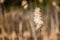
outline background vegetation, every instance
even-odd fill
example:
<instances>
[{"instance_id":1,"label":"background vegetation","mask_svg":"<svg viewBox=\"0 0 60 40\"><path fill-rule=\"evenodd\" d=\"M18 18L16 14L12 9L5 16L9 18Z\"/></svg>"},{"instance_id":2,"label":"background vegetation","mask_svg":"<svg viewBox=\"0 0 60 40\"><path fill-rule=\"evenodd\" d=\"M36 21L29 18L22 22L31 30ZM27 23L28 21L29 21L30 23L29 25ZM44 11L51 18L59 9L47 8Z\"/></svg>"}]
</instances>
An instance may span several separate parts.
<instances>
[{"instance_id":1,"label":"background vegetation","mask_svg":"<svg viewBox=\"0 0 60 40\"><path fill-rule=\"evenodd\" d=\"M4 3L0 3L0 40L60 40L60 0L5 0L5 2ZM41 13L40 15L42 16L43 25L39 26L39 29L38 30L34 29L36 28L35 22L33 20L34 16L34 12L36 8L40 8L40 12L39 11L39 10L35 13ZM28 2L24 5L22 5L22 1L26 1ZM26 4L27 5L29 5L25 8L24 8Z\"/></svg>"}]
</instances>

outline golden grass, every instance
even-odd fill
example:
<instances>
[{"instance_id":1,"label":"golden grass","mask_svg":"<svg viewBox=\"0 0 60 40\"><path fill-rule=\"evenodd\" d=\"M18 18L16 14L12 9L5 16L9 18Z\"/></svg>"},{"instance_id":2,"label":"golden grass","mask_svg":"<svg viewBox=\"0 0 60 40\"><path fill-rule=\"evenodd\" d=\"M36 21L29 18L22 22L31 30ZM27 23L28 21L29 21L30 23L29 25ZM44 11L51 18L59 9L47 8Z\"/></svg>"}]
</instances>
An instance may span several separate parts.
<instances>
[{"instance_id":1,"label":"golden grass","mask_svg":"<svg viewBox=\"0 0 60 40\"><path fill-rule=\"evenodd\" d=\"M46 20L49 20L48 19L50 17L46 17L49 15L46 15L45 19L46 19L45 21L46 21L46 24L43 25L41 29L38 29L41 31L35 31L35 28L34 23L31 18L29 14L28 14L26 10L26 12L19 10L13 10L9 12L7 12L9 13L5 12L5 16L2 16L2 13L0 16L0 31L2 31L2 33L0 35L0 40L54 40L58 40L58 38L57 34L59 34L59 29L56 30L58 30L58 33L55 32L56 29L53 28L53 25L55 27L56 26L56 28L58 28L58 23L55 25L54 22L54 20L52 16L51 17L51 28L49 32L48 31L48 21L47 21ZM40 39L38 39L39 36ZM57 21L56 20L56 22L57 22ZM3 39L1 39L1 38L2 38Z\"/></svg>"}]
</instances>

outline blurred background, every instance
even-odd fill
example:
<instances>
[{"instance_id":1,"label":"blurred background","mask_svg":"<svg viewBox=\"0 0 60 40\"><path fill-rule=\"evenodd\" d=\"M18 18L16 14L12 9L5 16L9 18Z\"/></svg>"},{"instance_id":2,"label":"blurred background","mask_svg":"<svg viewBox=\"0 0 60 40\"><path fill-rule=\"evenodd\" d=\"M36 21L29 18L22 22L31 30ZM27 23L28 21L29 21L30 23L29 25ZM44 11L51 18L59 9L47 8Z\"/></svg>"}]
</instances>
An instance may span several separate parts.
<instances>
[{"instance_id":1,"label":"blurred background","mask_svg":"<svg viewBox=\"0 0 60 40\"><path fill-rule=\"evenodd\" d=\"M0 0L0 40L60 40L60 0Z\"/></svg>"}]
</instances>

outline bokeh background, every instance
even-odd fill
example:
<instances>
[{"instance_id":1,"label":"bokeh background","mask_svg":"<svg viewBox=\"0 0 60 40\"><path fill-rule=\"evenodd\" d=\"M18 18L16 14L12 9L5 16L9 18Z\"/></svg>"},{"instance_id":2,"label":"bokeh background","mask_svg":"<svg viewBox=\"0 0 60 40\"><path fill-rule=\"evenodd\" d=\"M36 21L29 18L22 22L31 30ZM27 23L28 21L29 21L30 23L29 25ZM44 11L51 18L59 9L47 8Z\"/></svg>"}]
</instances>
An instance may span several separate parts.
<instances>
[{"instance_id":1,"label":"bokeh background","mask_svg":"<svg viewBox=\"0 0 60 40\"><path fill-rule=\"evenodd\" d=\"M60 40L60 0L0 0L0 40Z\"/></svg>"}]
</instances>

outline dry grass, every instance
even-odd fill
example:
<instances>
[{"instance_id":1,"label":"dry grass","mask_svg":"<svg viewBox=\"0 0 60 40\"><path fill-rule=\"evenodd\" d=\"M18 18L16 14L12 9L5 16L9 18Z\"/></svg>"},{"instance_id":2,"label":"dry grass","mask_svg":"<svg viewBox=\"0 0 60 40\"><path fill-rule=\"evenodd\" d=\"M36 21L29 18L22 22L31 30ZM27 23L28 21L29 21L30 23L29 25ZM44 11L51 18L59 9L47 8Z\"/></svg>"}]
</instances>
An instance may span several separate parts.
<instances>
[{"instance_id":1,"label":"dry grass","mask_svg":"<svg viewBox=\"0 0 60 40\"><path fill-rule=\"evenodd\" d=\"M59 34L59 30L58 27L59 27L58 22L57 22L58 20L56 20L57 24L54 24L54 20L52 16L52 14L50 18L51 18L50 24L51 23L51 28L49 32L48 29L49 26L48 26L49 18L48 15L44 16L45 19L44 21L45 21L45 24L42 26L42 28L40 28L39 30L35 31L35 26L34 26L34 22L32 21L31 17L30 17L31 15L28 14L28 11L22 11L22 10L11 10L10 12L5 12L5 16L3 17L2 14L0 15L0 40L58 40L58 37L60 34ZM57 33L55 32L56 31L56 28L57 28L58 32ZM56 15L56 18L57 18L57 15ZM57 27L55 28L55 27ZM1 32L1 31L3 31ZM58 34L59 34L59 35ZM57 36L58 35L58 36ZM60 40L60 39L59 40Z\"/></svg>"}]
</instances>

